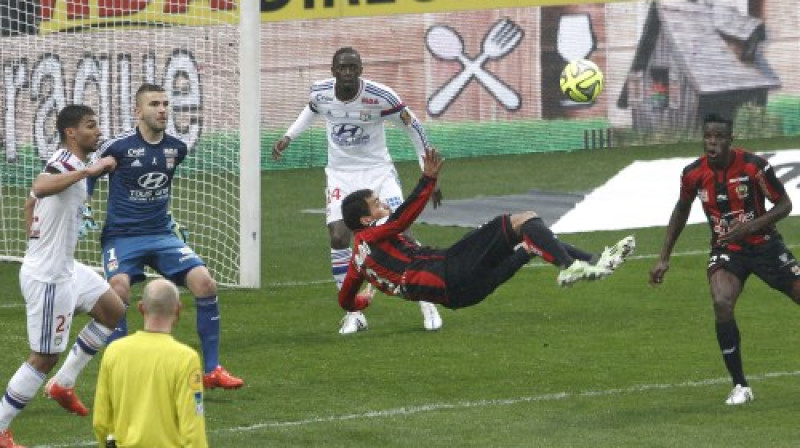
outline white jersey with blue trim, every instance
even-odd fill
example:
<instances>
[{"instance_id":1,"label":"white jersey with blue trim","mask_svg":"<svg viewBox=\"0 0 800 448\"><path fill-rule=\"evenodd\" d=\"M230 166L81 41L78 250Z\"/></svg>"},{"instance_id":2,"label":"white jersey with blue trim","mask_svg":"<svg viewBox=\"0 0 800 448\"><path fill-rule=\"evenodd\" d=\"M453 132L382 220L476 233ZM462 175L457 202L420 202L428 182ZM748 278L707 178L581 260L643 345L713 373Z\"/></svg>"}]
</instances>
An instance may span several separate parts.
<instances>
[{"instance_id":1,"label":"white jersey with blue trim","mask_svg":"<svg viewBox=\"0 0 800 448\"><path fill-rule=\"evenodd\" d=\"M82 179L58 193L37 199L34 208L28 244L21 269L21 272L38 281L50 283L59 283L72 280L74 269L74 255L77 244L83 205L87 197L86 180ZM85 165L83 161L69 151L63 148L56 151L46 163L45 172L65 173L84 169Z\"/></svg>"},{"instance_id":2,"label":"white jersey with blue trim","mask_svg":"<svg viewBox=\"0 0 800 448\"><path fill-rule=\"evenodd\" d=\"M97 157L113 156L117 163L117 167L109 176L109 193L107 205L107 214L101 238L103 245L110 238L122 236L136 236L166 234L171 233L168 214L172 183L176 168L187 155L188 149L185 143L176 137L166 133L159 143L153 145L144 139L136 128L106 142L98 152Z\"/></svg>"},{"instance_id":3,"label":"white jersey with blue trim","mask_svg":"<svg viewBox=\"0 0 800 448\"><path fill-rule=\"evenodd\" d=\"M411 139L418 154L424 153L424 148L428 146L427 137L420 123L395 92L384 84L361 78L359 93L351 100L344 102L337 99L335 93L335 77L314 83L311 88L309 106L314 113L326 119L328 147L328 168L347 171L367 169L382 165L392 165L392 159L387 149L384 122L388 120L403 128Z\"/></svg>"}]
</instances>

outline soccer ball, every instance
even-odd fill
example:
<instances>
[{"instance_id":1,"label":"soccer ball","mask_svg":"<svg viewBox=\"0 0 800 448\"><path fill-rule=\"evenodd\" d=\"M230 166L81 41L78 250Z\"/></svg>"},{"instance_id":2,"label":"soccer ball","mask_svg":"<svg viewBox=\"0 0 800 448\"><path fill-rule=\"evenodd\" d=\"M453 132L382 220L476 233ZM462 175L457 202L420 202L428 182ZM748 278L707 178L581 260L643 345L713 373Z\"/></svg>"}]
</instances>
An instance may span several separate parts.
<instances>
[{"instance_id":1,"label":"soccer ball","mask_svg":"<svg viewBox=\"0 0 800 448\"><path fill-rule=\"evenodd\" d=\"M560 87L563 93L570 99L575 102L586 103L595 101L603 89L604 83L604 75L597 65L589 60L581 59L572 61L565 66L560 76Z\"/></svg>"}]
</instances>

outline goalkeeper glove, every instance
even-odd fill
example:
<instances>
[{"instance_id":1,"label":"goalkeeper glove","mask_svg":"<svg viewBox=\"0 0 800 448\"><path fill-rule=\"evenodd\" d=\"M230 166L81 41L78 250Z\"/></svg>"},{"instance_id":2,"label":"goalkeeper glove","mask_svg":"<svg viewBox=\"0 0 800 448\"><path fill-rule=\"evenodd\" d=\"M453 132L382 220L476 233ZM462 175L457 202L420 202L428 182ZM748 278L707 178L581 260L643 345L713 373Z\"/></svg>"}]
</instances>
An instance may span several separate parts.
<instances>
[{"instance_id":1,"label":"goalkeeper glove","mask_svg":"<svg viewBox=\"0 0 800 448\"><path fill-rule=\"evenodd\" d=\"M189 233L188 228L187 228L176 221L173 216L169 211L168 216L170 220L170 224L169 224L171 232L185 243L188 241L188 237Z\"/></svg>"},{"instance_id":2,"label":"goalkeeper glove","mask_svg":"<svg viewBox=\"0 0 800 448\"><path fill-rule=\"evenodd\" d=\"M91 206L88 204L84 204L81 214L82 221L79 230L79 239L85 239L91 231L95 231L99 229L99 225L98 225L93 217L93 212Z\"/></svg>"}]
</instances>

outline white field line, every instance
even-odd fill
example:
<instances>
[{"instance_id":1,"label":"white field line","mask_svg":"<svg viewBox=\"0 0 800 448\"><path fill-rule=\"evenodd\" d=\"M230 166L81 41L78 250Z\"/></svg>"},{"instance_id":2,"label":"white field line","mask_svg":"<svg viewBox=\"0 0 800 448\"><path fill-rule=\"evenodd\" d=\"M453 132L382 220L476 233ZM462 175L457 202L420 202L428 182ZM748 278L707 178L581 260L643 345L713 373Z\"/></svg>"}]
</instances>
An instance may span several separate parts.
<instances>
[{"instance_id":1,"label":"white field line","mask_svg":"<svg viewBox=\"0 0 800 448\"><path fill-rule=\"evenodd\" d=\"M240 433L264 431L277 428L299 427L308 425L372 419L387 419L439 411L507 406L526 403L532 403L622 395L674 389L695 388L730 383L728 376L708 379L669 384L644 384L621 388L572 392L559 392L530 396L501 399L491 399L472 401L460 401L449 403L435 403L350 414L310 417L304 419L255 423L251 425L216 429L208 432L213 433ZM788 371L786 372L770 372L758 375L749 375L749 380L764 381L773 378L800 376L800 371ZM61 448L95 446L96 441L81 441L73 444L39 445L31 448ZM721 402L713 402L710 406L722 406Z\"/></svg>"}]
</instances>

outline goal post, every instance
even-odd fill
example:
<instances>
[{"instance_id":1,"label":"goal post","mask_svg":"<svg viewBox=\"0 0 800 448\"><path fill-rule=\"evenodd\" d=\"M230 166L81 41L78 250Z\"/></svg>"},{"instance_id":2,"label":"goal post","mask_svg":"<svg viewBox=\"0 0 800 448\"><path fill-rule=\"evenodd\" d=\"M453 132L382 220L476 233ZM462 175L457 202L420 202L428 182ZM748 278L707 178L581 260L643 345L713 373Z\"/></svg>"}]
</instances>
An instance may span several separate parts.
<instances>
[{"instance_id":1,"label":"goal post","mask_svg":"<svg viewBox=\"0 0 800 448\"><path fill-rule=\"evenodd\" d=\"M259 287L261 275L260 270L261 226L261 178L260 173L261 159L260 126L261 104L261 78L260 4L254 1L242 1L240 5L240 24L241 36L239 53L240 83L239 89L240 115L240 232L240 285L244 287Z\"/></svg>"},{"instance_id":2,"label":"goal post","mask_svg":"<svg viewBox=\"0 0 800 448\"><path fill-rule=\"evenodd\" d=\"M253 124L251 116L258 118L259 96L247 93L258 90L259 15L250 10L260 2L225 0L153 0L145 2L122 2L106 0L42 0L35 2L8 0L0 10L0 36L1 96L5 107L0 152L0 259L20 261L25 249L22 209L30 185L45 161L59 146L54 116L67 104L80 103L91 106L97 113L104 138L110 138L135 126L134 93L143 81L164 86L170 99L170 116L167 131L187 142L190 153L176 172L172 193L171 210L178 221L189 229L189 244L206 262L218 284L226 286L259 287L260 281L260 147L258 122ZM97 231L79 243L78 259L94 267L101 267L102 255ZM107 181L100 180L92 204L97 221L104 222Z\"/></svg>"}]
</instances>

